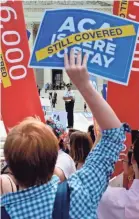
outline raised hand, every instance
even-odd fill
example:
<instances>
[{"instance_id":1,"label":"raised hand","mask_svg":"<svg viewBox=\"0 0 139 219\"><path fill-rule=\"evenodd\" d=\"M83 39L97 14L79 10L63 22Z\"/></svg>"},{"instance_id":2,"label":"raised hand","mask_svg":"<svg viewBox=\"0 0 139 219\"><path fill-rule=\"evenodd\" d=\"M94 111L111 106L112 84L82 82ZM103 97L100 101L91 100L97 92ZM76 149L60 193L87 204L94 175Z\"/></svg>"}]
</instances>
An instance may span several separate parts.
<instances>
[{"instance_id":1,"label":"raised hand","mask_svg":"<svg viewBox=\"0 0 139 219\"><path fill-rule=\"evenodd\" d=\"M82 95L89 106L101 129L105 129L118 128L121 126L121 123L111 108L108 104L93 87L91 83L90 84L89 76L86 65L87 65L87 56L85 55L82 62L82 53L78 53L76 61L74 54L74 50L72 49L70 53L69 59L67 54L65 54L65 59L64 57L65 63L65 68L69 77L78 89Z\"/></svg>"},{"instance_id":2,"label":"raised hand","mask_svg":"<svg viewBox=\"0 0 139 219\"><path fill-rule=\"evenodd\" d=\"M65 68L68 75L72 81L76 86L78 89L82 86L85 86L89 81L89 75L87 69L87 55L84 56L82 60L82 53L80 52L78 53L77 58L76 60L74 53L74 49L71 49L70 55L69 59L67 54L65 54L64 58L65 64Z\"/></svg>"}]
</instances>

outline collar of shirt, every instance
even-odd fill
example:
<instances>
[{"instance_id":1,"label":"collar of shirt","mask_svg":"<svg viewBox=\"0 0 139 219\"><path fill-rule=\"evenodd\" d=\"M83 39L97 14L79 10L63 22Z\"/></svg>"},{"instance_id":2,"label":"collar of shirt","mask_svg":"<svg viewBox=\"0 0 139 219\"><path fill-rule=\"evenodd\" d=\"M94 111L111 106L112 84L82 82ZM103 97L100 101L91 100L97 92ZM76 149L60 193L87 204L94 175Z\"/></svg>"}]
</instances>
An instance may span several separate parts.
<instances>
[{"instance_id":1,"label":"collar of shirt","mask_svg":"<svg viewBox=\"0 0 139 219\"><path fill-rule=\"evenodd\" d=\"M46 184L38 186L31 187L27 189L23 190L13 193L8 194L2 197L2 206L6 206L5 207L11 218L17 219L21 219L26 217L27 218L51 218L53 207L54 202L58 184L59 180L58 176L53 176L51 180Z\"/></svg>"}]
</instances>

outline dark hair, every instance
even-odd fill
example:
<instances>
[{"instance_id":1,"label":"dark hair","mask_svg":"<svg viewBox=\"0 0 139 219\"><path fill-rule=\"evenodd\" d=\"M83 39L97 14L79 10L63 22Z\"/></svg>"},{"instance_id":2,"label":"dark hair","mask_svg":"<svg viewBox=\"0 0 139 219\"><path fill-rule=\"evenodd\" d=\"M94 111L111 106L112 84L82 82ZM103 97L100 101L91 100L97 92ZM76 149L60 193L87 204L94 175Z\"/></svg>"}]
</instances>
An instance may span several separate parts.
<instances>
[{"instance_id":1,"label":"dark hair","mask_svg":"<svg viewBox=\"0 0 139 219\"><path fill-rule=\"evenodd\" d=\"M134 147L133 152L135 161L137 162L139 168L139 135L138 135L134 143Z\"/></svg>"},{"instance_id":2,"label":"dark hair","mask_svg":"<svg viewBox=\"0 0 139 219\"><path fill-rule=\"evenodd\" d=\"M88 131L93 142L94 144L95 140L94 127L95 126L91 125L88 127Z\"/></svg>"},{"instance_id":3,"label":"dark hair","mask_svg":"<svg viewBox=\"0 0 139 219\"><path fill-rule=\"evenodd\" d=\"M84 163L86 158L88 155L92 147L92 141L90 137L87 133L79 131L78 131L71 134L70 139L71 152L71 156L74 160L76 162L82 162Z\"/></svg>"},{"instance_id":4,"label":"dark hair","mask_svg":"<svg viewBox=\"0 0 139 219\"><path fill-rule=\"evenodd\" d=\"M20 186L25 187L29 187L46 183L50 180L53 174L57 158L58 152L58 141L52 131L50 127L41 122L35 119L31 119L27 119L16 126L10 131L6 139L4 147L4 153L6 161L16 180Z\"/></svg>"},{"instance_id":5,"label":"dark hair","mask_svg":"<svg viewBox=\"0 0 139 219\"><path fill-rule=\"evenodd\" d=\"M69 130L69 139L71 135L71 134L75 132L78 132L79 130L71 128Z\"/></svg>"},{"instance_id":6,"label":"dark hair","mask_svg":"<svg viewBox=\"0 0 139 219\"><path fill-rule=\"evenodd\" d=\"M63 139L60 139L59 144L59 148L63 150L64 152L65 150L64 143Z\"/></svg>"}]
</instances>

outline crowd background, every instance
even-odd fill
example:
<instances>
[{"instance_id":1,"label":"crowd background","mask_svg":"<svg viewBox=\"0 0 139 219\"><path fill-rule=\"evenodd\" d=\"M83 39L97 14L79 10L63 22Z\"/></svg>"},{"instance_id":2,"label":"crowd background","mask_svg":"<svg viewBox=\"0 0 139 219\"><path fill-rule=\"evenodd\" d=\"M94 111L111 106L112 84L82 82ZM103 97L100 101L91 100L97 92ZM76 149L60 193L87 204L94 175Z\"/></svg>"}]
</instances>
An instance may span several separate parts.
<instances>
[{"instance_id":1,"label":"crowd background","mask_svg":"<svg viewBox=\"0 0 139 219\"><path fill-rule=\"evenodd\" d=\"M39 94L41 92L39 91L43 88L45 89L45 93L47 93L47 91L54 90L65 90L67 86L69 83L67 85L65 82L62 82L58 83L47 83L43 85L43 87L39 87L41 86L37 85ZM71 82L70 85L72 85Z\"/></svg>"}]
</instances>

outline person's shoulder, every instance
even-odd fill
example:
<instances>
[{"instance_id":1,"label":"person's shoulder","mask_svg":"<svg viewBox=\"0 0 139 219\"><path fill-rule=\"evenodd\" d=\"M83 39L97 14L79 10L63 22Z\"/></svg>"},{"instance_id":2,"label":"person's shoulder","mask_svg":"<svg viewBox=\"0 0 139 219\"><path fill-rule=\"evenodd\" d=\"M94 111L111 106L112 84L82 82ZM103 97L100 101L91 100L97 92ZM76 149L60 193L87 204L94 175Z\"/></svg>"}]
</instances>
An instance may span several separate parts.
<instances>
[{"instance_id":1,"label":"person's shoulder","mask_svg":"<svg viewBox=\"0 0 139 219\"><path fill-rule=\"evenodd\" d=\"M114 187L108 186L107 190L104 193L99 203L97 211L97 215L99 219L110 218L111 218L113 214L114 219L115 218L123 218L123 215L125 211L126 202L125 193L124 195L125 190L124 188ZM120 216L122 217L119 217Z\"/></svg>"},{"instance_id":2,"label":"person's shoulder","mask_svg":"<svg viewBox=\"0 0 139 219\"><path fill-rule=\"evenodd\" d=\"M56 164L56 168L60 168L63 172L66 178L68 179L70 175L74 173L76 171L75 164L73 160L69 155L64 152L65 151L60 150L58 154L58 156Z\"/></svg>"},{"instance_id":3,"label":"person's shoulder","mask_svg":"<svg viewBox=\"0 0 139 219\"><path fill-rule=\"evenodd\" d=\"M71 158L72 159L68 154L61 150L59 150L58 155L58 157L62 159L63 158L68 159L66 158L70 159Z\"/></svg>"},{"instance_id":4,"label":"person's shoulder","mask_svg":"<svg viewBox=\"0 0 139 219\"><path fill-rule=\"evenodd\" d=\"M126 197L128 196L128 192L125 188L121 187L114 187L108 186L107 190L104 193L101 200L100 204L105 204L105 205L107 204L109 206L115 205L122 206L124 205L126 201Z\"/></svg>"},{"instance_id":5,"label":"person's shoulder","mask_svg":"<svg viewBox=\"0 0 139 219\"><path fill-rule=\"evenodd\" d=\"M62 163L64 165L68 165L69 164L73 166L74 168L75 166L75 164L73 160L70 155L69 155L63 151L61 149L58 153L58 161Z\"/></svg>"},{"instance_id":6,"label":"person's shoulder","mask_svg":"<svg viewBox=\"0 0 139 219\"><path fill-rule=\"evenodd\" d=\"M12 178L13 177L11 177L7 174L3 174L0 176L0 180L1 190L0 192L2 196L3 195L10 192L15 192L17 190L16 187L16 186Z\"/></svg>"}]
</instances>

